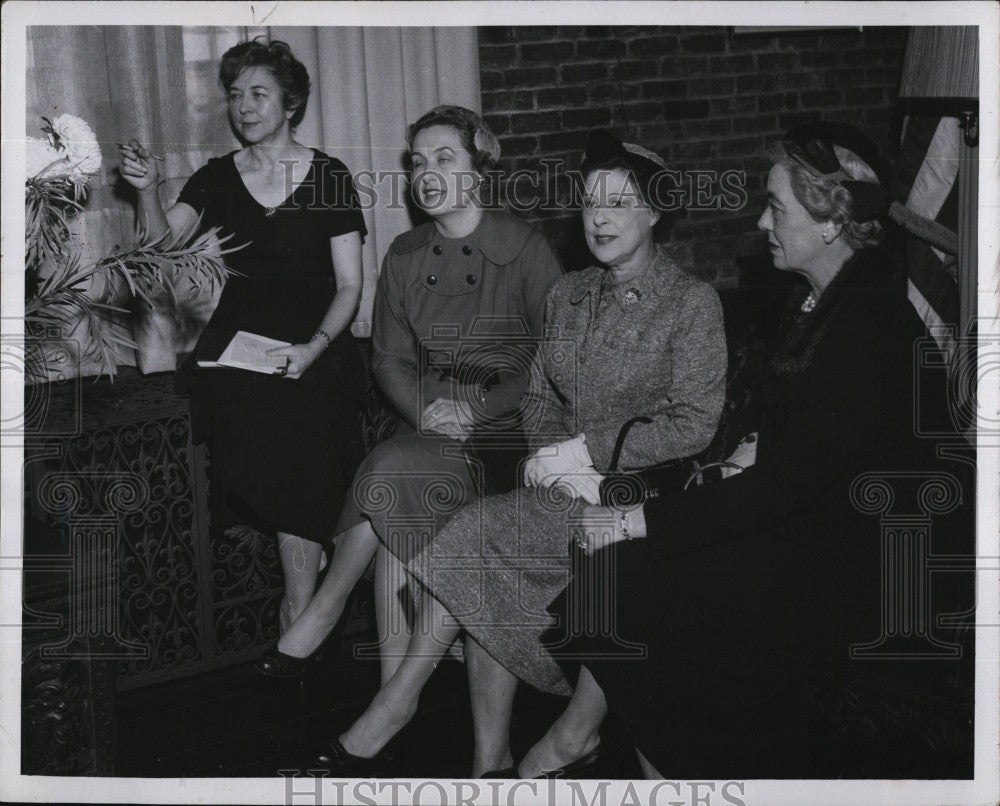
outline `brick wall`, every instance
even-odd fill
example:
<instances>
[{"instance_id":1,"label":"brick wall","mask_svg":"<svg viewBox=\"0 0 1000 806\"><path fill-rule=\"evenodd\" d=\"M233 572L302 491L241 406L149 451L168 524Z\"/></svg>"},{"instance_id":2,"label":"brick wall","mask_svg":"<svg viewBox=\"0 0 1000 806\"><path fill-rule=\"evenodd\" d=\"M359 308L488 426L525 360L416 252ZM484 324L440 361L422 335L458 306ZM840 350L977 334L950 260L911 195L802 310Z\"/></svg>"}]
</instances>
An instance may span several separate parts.
<instances>
[{"instance_id":1,"label":"brick wall","mask_svg":"<svg viewBox=\"0 0 1000 806\"><path fill-rule=\"evenodd\" d=\"M907 28L876 28L737 35L728 27L553 27L480 27L479 38L483 114L501 140L505 171L538 170L542 160L560 160L577 169L588 130L599 125L661 154L672 168L683 170L746 170L747 204L740 210L686 210L672 215L658 231L658 237L699 275L721 287L736 284L736 257L766 251L754 224L763 206L767 164L763 149L791 125L820 116L858 124L891 152L890 138ZM577 217L570 210L525 210L526 217L540 221L569 269L584 266L588 256ZM531 183L519 182L517 200L530 207ZM565 194L567 188L550 172L550 183Z\"/></svg>"}]
</instances>

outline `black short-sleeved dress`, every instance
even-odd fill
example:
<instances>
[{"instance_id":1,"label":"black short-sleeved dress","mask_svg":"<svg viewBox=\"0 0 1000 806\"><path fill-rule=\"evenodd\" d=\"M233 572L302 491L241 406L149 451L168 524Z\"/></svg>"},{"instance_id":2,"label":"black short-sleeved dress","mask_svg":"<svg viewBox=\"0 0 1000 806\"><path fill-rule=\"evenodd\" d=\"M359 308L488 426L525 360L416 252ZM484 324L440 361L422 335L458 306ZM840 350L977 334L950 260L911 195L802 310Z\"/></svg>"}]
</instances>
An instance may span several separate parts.
<instances>
[{"instance_id":1,"label":"black short-sleeved dress","mask_svg":"<svg viewBox=\"0 0 1000 806\"><path fill-rule=\"evenodd\" d=\"M201 228L221 227L223 233L235 235L226 246L248 245L226 256L227 266L244 276L229 277L213 315L194 350L177 375L178 392L190 392L194 442L209 442L213 508L217 526L232 524L235 518L249 518L254 524L321 542L332 538L348 486L363 454L359 414L365 386L362 359L348 329L339 334L302 376L295 380L235 369L198 369L196 361L216 359L238 329L296 344L310 341L337 293L329 239L351 232L367 233L348 169L338 160L315 150L309 173L278 209L262 207L247 189L234 162L235 152L211 160L191 177L177 199L201 214Z\"/></svg>"}]
</instances>

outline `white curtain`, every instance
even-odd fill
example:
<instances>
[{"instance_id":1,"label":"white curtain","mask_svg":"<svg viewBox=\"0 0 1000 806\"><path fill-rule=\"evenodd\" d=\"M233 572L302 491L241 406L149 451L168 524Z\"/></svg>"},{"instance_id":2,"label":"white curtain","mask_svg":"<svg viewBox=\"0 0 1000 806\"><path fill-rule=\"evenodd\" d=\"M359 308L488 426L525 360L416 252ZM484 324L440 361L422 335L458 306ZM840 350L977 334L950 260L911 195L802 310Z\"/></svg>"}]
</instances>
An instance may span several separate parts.
<instances>
[{"instance_id":1,"label":"white curtain","mask_svg":"<svg viewBox=\"0 0 1000 806\"><path fill-rule=\"evenodd\" d=\"M369 336L375 281L381 260L393 238L413 226L404 202L405 184L383 175L404 170L405 127L434 105L448 102L479 110L478 38L475 28L408 28L290 27L264 28L41 26L28 30L28 136L39 136L40 117L69 112L88 120L102 144L104 168L76 225L77 240L88 253L103 254L129 238L135 226L133 197L116 177L117 141L135 136L164 157L161 195L165 204L174 202L187 178L211 156L221 155L239 146L227 124L225 99L217 78L220 56L234 43L261 34L286 41L308 70L313 84L307 112L295 135L299 141L339 157L353 173L367 172L364 180L378 199L365 213L369 234L362 253L365 284L360 310L352 329L357 336ZM214 298L195 301L189 309L137 317L135 337L141 347L136 361L144 371L173 369L176 352L189 349L214 305ZM83 367L84 375L97 369Z\"/></svg>"}]
</instances>

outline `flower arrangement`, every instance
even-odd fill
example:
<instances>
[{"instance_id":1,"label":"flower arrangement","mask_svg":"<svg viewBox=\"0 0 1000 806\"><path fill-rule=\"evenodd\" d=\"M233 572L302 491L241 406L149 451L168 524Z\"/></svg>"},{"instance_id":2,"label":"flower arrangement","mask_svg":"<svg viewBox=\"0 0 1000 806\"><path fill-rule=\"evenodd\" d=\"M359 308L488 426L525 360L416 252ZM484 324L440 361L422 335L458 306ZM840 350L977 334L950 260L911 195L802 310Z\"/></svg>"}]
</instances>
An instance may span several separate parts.
<instances>
[{"instance_id":1,"label":"flower arrangement","mask_svg":"<svg viewBox=\"0 0 1000 806\"><path fill-rule=\"evenodd\" d=\"M90 184L102 168L101 148L88 122L76 116L63 113L53 121L42 117L44 138L27 138L26 220L26 286L25 293L26 376L28 381L44 381L48 375L47 352L74 333L81 341L80 359L97 361L102 375L114 376L120 348L135 348L114 317L130 312L109 303L124 291L130 298L151 309L163 298L175 303L181 294L199 294L222 283L230 272L222 257L232 249L222 248L230 236L220 239L217 227L200 235L167 233L160 239L151 239L139 228L130 242L102 258L85 260L73 242L72 218L83 210Z\"/></svg>"}]
</instances>

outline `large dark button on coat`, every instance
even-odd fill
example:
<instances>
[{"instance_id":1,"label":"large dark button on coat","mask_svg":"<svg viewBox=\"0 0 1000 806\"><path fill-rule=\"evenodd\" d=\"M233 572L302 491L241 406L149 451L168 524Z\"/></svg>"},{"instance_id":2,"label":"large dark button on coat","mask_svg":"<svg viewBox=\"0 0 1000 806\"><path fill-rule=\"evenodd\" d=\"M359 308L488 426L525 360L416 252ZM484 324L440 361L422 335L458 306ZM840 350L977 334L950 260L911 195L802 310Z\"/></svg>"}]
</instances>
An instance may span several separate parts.
<instances>
[{"instance_id":1,"label":"large dark button on coat","mask_svg":"<svg viewBox=\"0 0 1000 806\"><path fill-rule=\"evenodd\" d=\"M463 245L462 249L462 253L467 256L472 254L472 250L471 246L467 245Z\"/></svg>"},{"instance_id":2,"label":"large dark button on coat","mask_svg":"<svg viewBox=\"0 0 1000 806\"><path fill-rule=\"evenodd\" d=\"M470 285L474 285L477 279L476 275L470 273L467 277L466 279L468 284Z\"/></svg>"},{"instance_id":3,"label":"large dark button on coat","mask_svg":"<svg viewBox=\"0 0 1000 806\"><path fill-rule=\"evenodd\" d=\"M437 280L437 279L436 275L432 274L427 276L427 284L432 285L436 284Z\"/></svg>"},{"instance_id":4,"label":"large dark button on coat","mask_svg":"<svg viewBox=\"0 0 1000 806\"><path fill-rule=\"evenodd\" d=\"M433 248L433 253L436 255L441 255L443 250L442 249L441 245L435 245Z\"/></svg>"}]
</instances>

